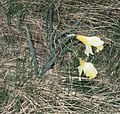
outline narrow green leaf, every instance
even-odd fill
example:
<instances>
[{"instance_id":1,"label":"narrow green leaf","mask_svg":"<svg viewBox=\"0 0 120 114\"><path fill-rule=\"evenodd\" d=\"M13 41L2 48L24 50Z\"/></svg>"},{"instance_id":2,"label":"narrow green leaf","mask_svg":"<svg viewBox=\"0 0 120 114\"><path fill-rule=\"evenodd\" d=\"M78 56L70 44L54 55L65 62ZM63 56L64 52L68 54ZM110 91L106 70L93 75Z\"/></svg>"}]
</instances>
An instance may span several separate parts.
<instances>
[{"instance_id":1,"label":"narrow green leaf","mask_svg":"<svg viewBox=\"0 0 120 114\"><path fill-rule=\"evenodd\" d=\"M33 47L31 39L29 33L27 26L26 24L24 27L26 31L28 43L29 43L29 47L31 51L32 57L32 61L34 65L35 70L37 77L39 77L39 73L40 75L39 70L37 59L35 53L35 51Z\"/></svg>"},{"instance_id":2,"label":"narrow green leaf","mask_svg":"<svg viewBox=\"0 0 120 114\"><path fill-rule=\"evenodd\" d=\"M44 64L42 69L41 76L43 76L50 68L54 62L56 58L56 55L54 55L50 57L46 63L47 64Z\"/></svg>"}]
</instances>

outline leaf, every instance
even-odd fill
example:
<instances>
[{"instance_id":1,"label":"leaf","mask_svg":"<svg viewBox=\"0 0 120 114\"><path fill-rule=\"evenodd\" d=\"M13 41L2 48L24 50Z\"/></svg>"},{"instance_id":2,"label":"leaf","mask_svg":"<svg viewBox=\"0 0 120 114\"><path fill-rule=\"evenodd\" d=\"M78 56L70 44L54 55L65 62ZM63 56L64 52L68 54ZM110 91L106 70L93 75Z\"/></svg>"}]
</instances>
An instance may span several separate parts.
<instances>
[{"instance_id":1,"label":"leaf","mask_svg":"<svg viewBox=\"0 0 120 114\"><path fill-rule=\"evenodd\" d=\"M40 75L39 70L39 69L37 60L34 48L33 47L32 43L28 30L27 26L26 24L23 28L26 30L27 38L29 45L29 47L31 51L32 57L32 61L34 65L35 70L37 77L39 77L39 73Z\"/></svg>"},{"instance_id":2,"label":"leaf","mask_svg":"<svg viewBox=\"0 0 120 114\"><path fill-rule=\"evenodd\" d=\"M55 61L56 59L57 54L55 54L55 51L57 50L53 50L53 51L47 62L44 64L41 72L41 76L42 76L48 71Z\"/></svg>"}]
</instances>

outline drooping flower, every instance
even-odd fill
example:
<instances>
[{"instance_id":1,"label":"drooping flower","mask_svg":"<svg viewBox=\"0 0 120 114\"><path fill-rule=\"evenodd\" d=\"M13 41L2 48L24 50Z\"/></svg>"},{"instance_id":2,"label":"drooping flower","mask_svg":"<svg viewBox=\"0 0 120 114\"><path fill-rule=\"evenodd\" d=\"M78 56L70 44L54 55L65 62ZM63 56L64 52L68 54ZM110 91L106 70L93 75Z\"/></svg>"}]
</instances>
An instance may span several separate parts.
<instances>
[{"instance_id":1,"label":"drooping flower","mask_svg":"<svg viewBox=\"0 0 120 114\"><path fill-rule=\"evenodd\" d=\"M85 75L91 79L95 78L96 77L98 73L96 69L92 63L88 62L85 61L80 58L79 60L80 62L80 66L78 68L79 74L79 76L80 78L83 71Z\"/></svg>"},{"instance_id":2,"label":"drooping flower","mask_svg":"<svg viewBox=\"0 0 120 114\"><path fill-rule=\"evenodd\" d=\"M96 50L96 52L102 51L103 47L104 41L103 41L98 37L94 36L90 37L80 35L76 35L76 38L84 44L85 44L86 47L85 52L86 55L89 56L89 54L95 55L94 54L92 50L92 47L91 46L98 48Z\"/></svg>"}]
</instances>

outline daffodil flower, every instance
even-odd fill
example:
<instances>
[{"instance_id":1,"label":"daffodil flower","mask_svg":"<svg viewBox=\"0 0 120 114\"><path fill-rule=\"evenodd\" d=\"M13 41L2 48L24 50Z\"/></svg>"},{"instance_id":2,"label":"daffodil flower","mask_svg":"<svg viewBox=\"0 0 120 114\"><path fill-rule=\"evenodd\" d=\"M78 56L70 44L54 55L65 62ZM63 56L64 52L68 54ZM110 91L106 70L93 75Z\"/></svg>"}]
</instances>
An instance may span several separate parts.
<instances>
[{"instance_id":1,"label":"daffodil flower","mask_svg":"<svg viewBox=\"0 0 120 114\"><path fill-rule=\"evenodd\" d=\"M98 73L96 69L92 63L88 62L85 61L80 58L79 62L80 60L80 66L78 67L79 75L80 78L79 78L81 81L81 75L83 71L85 75L91 79L95 78Z\"/></svg>"},{"instance_id":2,"label":"daffodil flower","mask_svg":"<svg viewBox=\"0 0 120 114\"><path fill-rule=\"evenodd\" d=\"M96 50L96 52L102 51L103 47L104 41L103 41L98 37L94 36L90 37L80 35L76 35L76 38L84 44L85 44L86 48L85 53L88 57L90 53L91 54L94 55L93 50L92 52L92 47L91 46L98 48Z\"/></svg>"}]
</instances>

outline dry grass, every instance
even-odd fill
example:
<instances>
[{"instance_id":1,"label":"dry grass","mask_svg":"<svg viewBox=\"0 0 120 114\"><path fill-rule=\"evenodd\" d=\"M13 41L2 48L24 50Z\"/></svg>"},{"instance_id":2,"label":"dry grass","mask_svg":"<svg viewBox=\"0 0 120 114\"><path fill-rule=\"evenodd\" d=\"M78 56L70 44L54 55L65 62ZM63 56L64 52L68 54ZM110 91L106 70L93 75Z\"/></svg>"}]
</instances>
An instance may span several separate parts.
<instances>
[{"instance_id":1,"label":"dry grass","mask_svg":"<svg viewBox=\"0 0 120 114\"><path fill-rule=\"evenodd\" d=\"M8 6L7 5L6 0L2 0L1 2L4 7L0 11L2 12L0 15L1 20L0 21L0 75L0 113L3 114L120 114L120 76L119 78L120 71L120 16L120 4L119 0L105 0L103 3L103 0L96 1L94 0L74 0L76 1L70 0L54 0L53 30L54 34L54 40L63 32L75 26L75 22L87 11L76 30L75 33L80 34L91 36L92 35L98 35L106 42L104 50L98 54L94 57L90 56L90 60L94 63L99 72L98 78L91 80L88 79L83 76L82 80L83 81L79 82L77 69L78 63L75 56L83 56L83 53L79 52L85 48L79 44L72 47L68 47L75 53L67 53L64 61L60 67L59 62L59 57L57 60L56 65L45 74L42 79L36 78L36 77L33 65L31 61L32 60L30 51L28 43L26 37L25 31L19 28L19 15L15 14L12 19L12 24L11 28L9 28L6 14ZM29 2L22 0L17 0L16 3L20 3L24 5L28 4L27 9L28 13L23 23L27 23L37 57L40 70L42 65L46 60L49 56L50 52L49 35L47 39L46 22L46 10L50 3L46 0L33 0ZM65 36L61 36L60 39L64 37Z\"/></svg>"}]
</instances>

